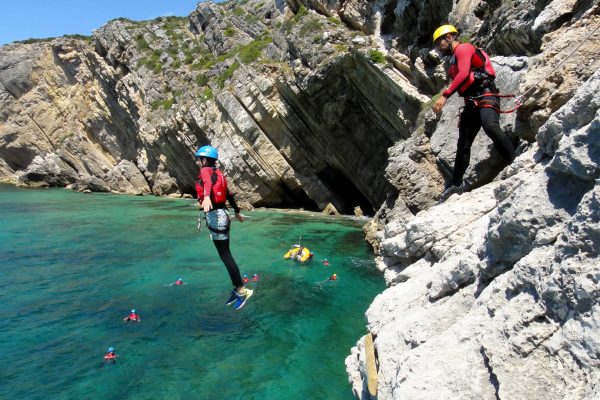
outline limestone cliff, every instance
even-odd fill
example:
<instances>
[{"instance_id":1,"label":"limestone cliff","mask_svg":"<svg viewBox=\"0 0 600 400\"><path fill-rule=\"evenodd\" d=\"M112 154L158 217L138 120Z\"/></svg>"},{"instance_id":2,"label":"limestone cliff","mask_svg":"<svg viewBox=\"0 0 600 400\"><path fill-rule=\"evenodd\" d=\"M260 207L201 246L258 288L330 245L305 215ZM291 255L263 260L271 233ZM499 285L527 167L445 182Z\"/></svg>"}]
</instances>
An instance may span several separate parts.
<instances>
[{"instance_id":1,"label":"limestone cliff","mask_svg":"<svg viewBox=\"0 0 600 400\"><path fill-rule=\"evenodd\" d=\"M597 2L469 2L457 1L449 12L451 22L463 25L496 55L494 62L501 75L511 79L499 83L503 91L524 93L526 101L515 117L504 119L504 126L522 139L519 158L494 178L490 173L500 167L487 139L481 134L466 180L472 190L438 205L431 201L437 188L436 172L447 178L453 162L458 101L439 119L429 115L408 140L397 142L391 149L386 175L400 195L388 199L367 230L377 251L379 268L383 271L389 288L377 297L366 313L369 331L375 336L378 373L378 399L532 399L597 398L599 393L600 340L598 316L600 309L600 225L599 214L600 184L600 9ZM365 346L363 337L345 362L356 397L368 399ZM432 2L400 2L393 12L401 16L407 3L422 10ZM419 45L416 39L406 47Z\"/></svg>"},{"instance_id":2,"label":"limestone cliff","mask_svg":"<svg viewBox=\"0 0 600 400\"><path fill-rule=\"evenodd\" d=\"M192 195L196 171L192 155L198 145L216 145L236 195L245 206L276 206L332 209L351 214L358 207L375 216L365 229L389 286L367 310L367 327L376 339L379 398L592 398L598 394L599 334L599 223L600 63L600 6L597 0L340 0L246 0L199 4L186 19L171 17L139 22L122 19L109 22L88 38L69 37L12 44L0 47L0 179L28 186L69 186L74 189L177 196ZM519 158L506 169L483 132L474 143L466 179L470 192L436 204L453 166L457 138L456 117L462 99L452 98L440 117L428 112L432 97L447 84L443 61L431 49L431 34L440 23L456 23L463 35L492 54L501 92L522 94L524 103L518 112L502 116L502 126L519 143ZM367 399L364 345L361 338L345 363L355 396Z\"/></svg>"},{"instance_id":3,"label":"limestone cliff","mask_svg":"<svg viewBox=\"0 0 600 400\"><path fill-rule=\"evenodd\" d=\"M203 3L187 18L164 18L141 22L115 20L100 28L89 41L69 38L3 46L0 52L0 100L3 112L0 121L0 177L26 185L73 186L80 189L178 195L192 194L196 170L192 155L196 147L209 143L220 149L221 161L241 201L254 205L323 208L331 202L339 212L350 213L357 207L372 215L392 188L384 177L388 148L399 140L409 137L422 103L427 99L392 69L385 70L368 59L369 38L346 28L338 19L325 17L304 8L295 15L284 2L257 2Z\"/></svg>"}]
</instances>

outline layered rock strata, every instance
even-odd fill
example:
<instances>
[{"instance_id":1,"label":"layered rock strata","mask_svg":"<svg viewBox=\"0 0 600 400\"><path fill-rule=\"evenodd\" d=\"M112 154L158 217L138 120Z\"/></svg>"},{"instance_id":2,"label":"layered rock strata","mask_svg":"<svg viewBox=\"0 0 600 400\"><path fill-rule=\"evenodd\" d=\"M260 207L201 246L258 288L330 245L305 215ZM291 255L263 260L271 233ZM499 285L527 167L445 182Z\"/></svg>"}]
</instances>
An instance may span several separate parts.
<instances>
[{"instance_id":1,"label":"layered rock strata","mask_svg":"<svg viewBox=\"0 0 600 400\"><path fill-rule=\"evenodd\" d=\"M378 398L594 398L598 393L598 254L598 186L600 13L598 1L345 0L253 0L200 4L187 18L165 17L150 21L114 20L97 30L91 38L63 38L5 45L0 48L0 179L26 186L67 186L73 189L178 196L193 196L196 171L192 153L200 145L211 144L219 148L222 165L240 202L247 206L301 207L375 216L365 229L389 287L374 300L366 315L378 359ZM431 49L431 32L446 21L458 25L462 35L491 53L501 92L520 94L524 103L518 112L501 117L502 126L519 146L519 158L507 168L485 135L480 134L472 148L471 164L465 176L469 192L437 205L438 196L449 179L454 162L460 99L453 97L440 117L428 112L435 94L448 84L442 60ZM345 362L355 396L367 399L364 345L362 338Z\"/></svg>"},{"instance_id":2,"label":"layered rock strata","mask_svg":"<svg viewBox=\"0 0 600 400\"><path fill-rule=\"evenodd\" d=\"M356 207L371 215L381 204L392 187L384 178L388 147L399 140L409 137L422 103L428 99L392 70L385 71L369 60L366 51L352 41L354 35L337 20L329 20L304 8L299 15L291 14L286 4L264 4L256 2L247 5L201 3L188 19L166 18L145 22L116 20L99 29L90 41L65 38L42 43L5 45L0 53L0 96L3 111L0 132L0 173L4 179L32 186L66 186L84 189L158 195L193 194L196 169L192 154L198 146L210 143L221 151L220 159L241 202L254 206L286 206L324 209L329 203L342 213L352 213Z\"/></svg>"}]
</instances>

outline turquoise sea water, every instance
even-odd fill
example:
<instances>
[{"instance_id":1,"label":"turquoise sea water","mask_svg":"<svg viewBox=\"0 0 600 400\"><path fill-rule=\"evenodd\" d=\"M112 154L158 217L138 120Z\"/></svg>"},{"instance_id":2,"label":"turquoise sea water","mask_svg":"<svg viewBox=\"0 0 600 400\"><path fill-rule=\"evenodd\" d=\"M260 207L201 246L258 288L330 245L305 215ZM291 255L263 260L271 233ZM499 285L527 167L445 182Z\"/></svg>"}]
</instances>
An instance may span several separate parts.
<instances>
[{"instance_id":1,"label":"turquoise sea water","mask_svg":"<svg viewBox=\"0 0 600 400\"><path fill-rule=\"evenodd\" d=\"M86 195L60 189L26 190L0 184L0 352L5 355L0 371L0 399L353 399L343 361L358 338L365 333L364 311L384 286L382 275L377 271L358 222L294 213L259 211L244 213L250 217L243 223L232 223L232 252L243 273L260 275L254 295L239 312L224 305L232 285L204 226L197 232L197 212L191 201L103 194ZM305 267L281 258L302 234L302 243L315 252L315 259ZM103 363L103 354L111 345L119 356L117 363ZM122 321L132 307L143 318L140 324ZM167 286L179 277L188 283L183 286ZM326 280L334 271L340 278L336 282ZM327 267L318 262L324 257L331 262Z\"/></svg>"}]
</instances>

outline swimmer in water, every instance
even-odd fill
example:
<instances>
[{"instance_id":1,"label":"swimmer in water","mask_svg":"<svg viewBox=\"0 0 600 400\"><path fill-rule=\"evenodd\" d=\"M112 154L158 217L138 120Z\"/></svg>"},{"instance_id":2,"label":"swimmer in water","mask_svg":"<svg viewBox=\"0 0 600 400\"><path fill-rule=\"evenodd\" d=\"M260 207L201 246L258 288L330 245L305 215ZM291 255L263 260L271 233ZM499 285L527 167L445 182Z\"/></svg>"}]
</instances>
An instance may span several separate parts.
<instances>
[{"instance_id":1,"label":"swimmer in water","mask_svg":"<svg viewBox=\"0 0 600 400\"><path fill-rule=\"evenodd\" d=\"M259 276L257 274L253 274L252 281L255 282L259 280Z\"/></svg>"},{"instance_id":2,"label":"swimmer in water","mask_svg":"<svg viewBox=\"0 0 600 400\"><path fill-rule=\"evenodd\" d=\"M104 356L104 360L109 361L115 361L118 356L115 352L113 347L109 347L107 352Z\"/></svg>"},{"instance_id":3,"label":"swimmer in water","mask_svg":"<svg viewBox=\"0 0 600 400\"><path fill-rule=\"evenodd\" d=\"M327 259L323 259L325 260L322 260L323 265L325 266L329 266L329 261Z\"/></svg>"},{"instance_id":4,"label":"swimmer in water","mask_svg":"<svg viewBox=\"0 0 600 400\"><path fill-rule=\"evenodd\" d=\"M183 285L185 284L183 280L181 279L183 278L179 278L171 285Z\"/></svg>"},{"instance_id":5,"label":"swimmer in water","mask_svg":"<svg viewBox=\"0 0 600 400\"><path fill-rule=\"evenodd\" d=\"M329 280L337 280L337 275L334 273L330 278L329 276Z\"/></svg>"},{"instance_id":6,"label":"swimmer in water","mask_svg":"<svg viewBox=\"0 0 600 400\"><path fill-rule=\"evenodd\" d=\"M127 317L124 318L124 321L132 321L141 322L141 319L139 315L137 314L135 309L132 309L130 313Z\"/></svg>"},{"instance_id":7,"label":"swimmer in water","mask_svg":"<svg viewBox=\"0 0 600 400\"><path fill-rule=\"evenodd\" d=\"M243 277L242 281L244 282L242 283L246 283L249 282L249 279L247 274L244 274Z\"/></svg>"}]
</instances>

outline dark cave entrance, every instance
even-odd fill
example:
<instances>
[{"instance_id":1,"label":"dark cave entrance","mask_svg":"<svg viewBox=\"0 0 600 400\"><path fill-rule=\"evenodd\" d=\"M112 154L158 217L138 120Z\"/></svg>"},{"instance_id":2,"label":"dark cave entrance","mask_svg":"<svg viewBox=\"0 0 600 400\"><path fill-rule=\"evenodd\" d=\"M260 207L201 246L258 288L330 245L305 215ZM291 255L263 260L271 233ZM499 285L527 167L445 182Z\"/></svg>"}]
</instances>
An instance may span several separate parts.
<instances>
[{"instance_id":1,"label":"dark cave entrance","mask_svg":"<svg viewBox=\"0 0 600 400\"><path fill-rule=\"evenodd\" d=\"M374 214L374 210L369 201L342 172L330 166L327 166L317 174L319 178L333 194L334 198L332 202L341 214L354 215L354 208L359 205L365 214L370 216Z\"/></svg>"},{"instance_id":2,"label":"dark cave entrance","mask_svg":"<svg viewBox=\"0 0 600 400\"><path fill-rule=\"evenodd\" d=\"M303 190L291 190L285 183L280 181L278 184L278 186L283 193L282 197L283 199L281 204L274 204L270 203L267 207L292 208L301 208L305 210L312 211L320 211L320 209L315 201L310 198Z\"/></svg>"},{"instance_id":3,"label":"dark cave entrance","mask_svg":"<svg viewBox=\"0 0 600 400\"><path fill-rule=\"evenodd\" d=\"M382 20L380 33L383 35L389 34L394 32L394 25L396 21L396 16L394 11L396 6L396 1L390 2L385 6L384 10L384 14Z\"/></svg>"}]
</instances>

